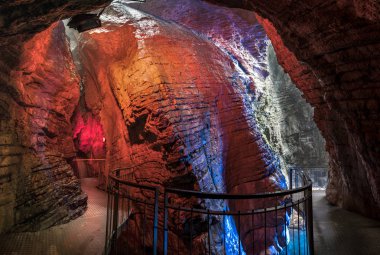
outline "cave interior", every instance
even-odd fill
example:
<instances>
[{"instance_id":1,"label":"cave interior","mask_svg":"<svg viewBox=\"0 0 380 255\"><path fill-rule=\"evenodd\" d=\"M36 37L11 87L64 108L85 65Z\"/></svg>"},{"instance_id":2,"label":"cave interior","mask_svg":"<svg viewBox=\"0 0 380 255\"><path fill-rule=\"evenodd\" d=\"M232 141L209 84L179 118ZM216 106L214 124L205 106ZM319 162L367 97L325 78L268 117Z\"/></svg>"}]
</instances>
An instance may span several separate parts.
<instances>
[{"instance_id":1,"label":"cave interior","mask_svg":"<svg viewBox=\"0 0 380 255\"><path fill-rule=\"evenodd\" d=\"M380 237L380 3L375 0L314 0L310 1L220 0L148 0L144 1L108 0L23 1L0 2L0 254L16 254L22 250L27 254L103 254L107 237L110 188L114 183L111 177L120 168L125 170L124 180L141 185L155 186L158 190L177 189L216 194L241 195L279 193L306 185L292 175L296 170L312 180L309 196L304 188L304 201L287 209L289 196L261 198L253 200L228 200L174 196L167 200L181 207L205 211L193 219L183 212L168 218L158 213L159 237L150 234L142 241L132 234L118 244L127 247L121 252L109 251L114 254L154 254L155 240L169 247L169 254L289 254L314 254L314 243L316 254L378 254L378 247L370 241ZM144 206L144 213L136 206L126 212L139 232L157 225ZM84 246L74 240L63 242L64 234L82 232L78 240L86 240L91 233L101 240ZM154 199L154 194L130 186L128 193L142 199ZM238 215L210 216L209 211L236 211ZM265 213L241 218L239 213L264 209ZM48 239L49 233L54 231L55 241ZM324 243L323 236L331 238L331 244ZM346 234L356 231L362 238ZM275 207L276 216L266 212ZM328 224L336 224L333 231L328 229ZM314 219L314 241L309 232L313 233L313 210ZM294 229L298 222L298 232L294 238ZM350 242L358 245L350 250ZM361 230L364 224L370 230Z\"/></svg>"}]
</instances>

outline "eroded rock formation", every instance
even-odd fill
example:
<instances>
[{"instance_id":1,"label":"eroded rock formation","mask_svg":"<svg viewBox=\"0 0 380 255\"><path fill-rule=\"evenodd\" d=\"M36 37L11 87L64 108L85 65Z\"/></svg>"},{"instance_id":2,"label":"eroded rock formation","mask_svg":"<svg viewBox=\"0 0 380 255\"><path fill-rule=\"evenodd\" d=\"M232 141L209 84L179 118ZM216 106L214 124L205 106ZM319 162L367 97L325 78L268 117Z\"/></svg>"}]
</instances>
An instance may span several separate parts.
<instances>
[{"instance_id":1,"label":"eroded rock formation","mask_svg":"<svg viewBox=\"0 0 380 255\"><path fill-rule=\"evenodd\" d=\"M328 191L330 201L374 217L378 217L380 196L379 187L379 102L379 39L380 35L379 22L379 4L372 0L287 1L242 0L233 2L235 7L241 7L256 11L267 20L261 20L269 36L272 40L281 64L303 92L306 98L315 108L315 119L327 142L327 149L331 157L330 168L330 185ZM2 61L1 93L7 90L7 95L1 102L1 126L6 134L9 130L13 135L15 123L13 116L20 116L11 110L18 107L8 94L17 95L10 85L9 72L17 66L17 60L21 54L21 45L11 45L16 38L22 41L47 27L59 17L93 9L94 1L24 1L20 0L1 4L1 45L6 45L7 54L2 54ZM26 140L10 135L4 135L1 144L20 144ZM26 148L17 145L12 154L16 164ZM4 194L10 194L9 175L4 174ZM1 201L8 205L12 204L13 199L11 195ZM215 0L212 2L233 3L226 0ZM2 209L2 213L9 214L9 209ZM30 20L29 16L38 17ZM7 153L5 148L1 153ZM7 162L7 168L12 164Z\"/></svg>"},{"instance_id":2,"label":"eroded rock formation","mask_svg":"<svg viewBox=\"0 0 380 255\"><path fill-rule=\"evenodd\" d=\"M79 80L74 67L66 38L64 27L62 23L56 23L46 30L36 35L22 45L11 45L1 50L0 118L1 127L0 134L0 233L9 230L35 230L48 227L58 223L63 223L82 214L86 206L87 196L81 192L79 181L74 177L71 167L67 164L66 159L75 155L72 139L70 119L79 98Z\"/></svg>"},{"instance_id":3,"label":"eroded rock formation","mask_svg":"<svg viewBox=\"0 0 380 255\"><path fill-rule=\"evenodd\" d=\"M239 76L239 70L230 57L213 44L189 30L180 26L164 22L131 8L122 3L114 3L102 16L104 27L80 34L77 51L80 58L86 106L99 116L105 131L109 170L121 166L135 165L145 161L156 163L135 169L133 175L136 182L152 184L201 190L207 192L249 193L273 191L285 188L285 180L279 168L277 159L263 140L256 126L246 80ZM230 203L230 207L235 210L244 210L263 207L264 201L250 202ZM264 249L262 240L264 233L262 220L257 218L255 246L258 252ZM250 218L241 228L248 251L252 245ZM267 230L268 246L284 245L284 237L280 237L280 244L273 244L274 226L270 225L273 230ZM206 208L223 209L224 204L216 203L210 204L206 202ZM186 214L179 222L180 229L184 227ZM178 203L186 205L189 201L179 199ZM279 201L266 201L266 205L277 203ZM204 233L200 233L199 242L202 242ZM216 251L221 247L214 245Z\"/></svg>"},{"instance_id":4,"label":"eroded rock formation","mask_svg":"<svg viewBox=\"0 0 380 255\"><path fill-rule=\"evenodd\" d=\"M306 101L302 96L302 92L293 84L289 76L278 63L273 47L269 46L267 50L268 60L268 77L265 83L258 83L256 89L258 96L255 102L258 121L262 133L266 138L271 146L284 160L287 164L307 170L311 168L318 168L327 170L328 163L327 156L325 149L325 141L321 135L313 119L314 114L314 110Z\"/></svg>"},{"instance_id":5,"label":"eroded rock formation","mask_svg":"<svg viewBox=\"0 0 380 255\"><path fill-rule=\"evenodd\" d=\"M239 76L249 84L248 92L256 109L255 115L261 130L269 142L270 146L281 156L288 165L296 165L300 167L326 167L327 162L324 142L313 120L313 110L301 96L302 92L297 89L288 76L279 65L269 39L264 30L249 10L234 9L213 5L203 1L185 0L179 1L167 0L165 1L156 1L146 4L130 3L131 6L167 20L173 21L209 39L223 51L230 55L241 70Z\"/></svg>"},{"instance_id":6,"label":"eroded rock formation","mask_svg":"<svg viewBox=\"0 0 380 255\"><path fill-rule=\"evenodd\" d=\"M326 147L330 157L329 184L327 190L327 197L330 202L375 218L379 218L380 204L380 192L379 129L379 58L380 24L380 3L371 0L363 1L350 0L334 1L277 1L269 2L261 0L236 1L218 0L214 2L255 11L265 19L259 18L274 46L280 63L290 75L294 82L304 94L306 99L315 109L315 120L318 126L326 140Z\"/></svg>"}]
</instances>

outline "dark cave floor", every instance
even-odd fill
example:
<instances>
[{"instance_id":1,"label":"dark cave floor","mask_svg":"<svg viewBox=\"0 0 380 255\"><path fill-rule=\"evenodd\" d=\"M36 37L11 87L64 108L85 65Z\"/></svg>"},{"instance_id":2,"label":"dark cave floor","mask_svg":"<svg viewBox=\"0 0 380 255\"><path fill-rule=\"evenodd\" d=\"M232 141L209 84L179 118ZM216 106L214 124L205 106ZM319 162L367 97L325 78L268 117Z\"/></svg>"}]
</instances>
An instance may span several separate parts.
<instances>
[{"instance_id":1,"label":"dark cave floor","mask_svg":"<svg viewBox=\"0 0 380 255\"><path fill-rule=\"evenodd\" d=\"M380 221L373 220L351 212L329 205L325 197L324 191L314 191L313 195L314 229L315 253L317 255L380 255Z\"/></svg>"},{"instance_id":2,"label":"dark cave floor","mask_svg":"<svg viewBox=\"0 0 380 255\"><path fill-rule=\"evenodd\" d=\"M4 235L0 235L0 254L19 255L74 255L78 254L85 255L98 255L102 254L104 250L107 198L106 193L96 188L97 183L97 179L92 178L81 179L81 186L84 192L88 194L88 207L84 215L68 223L50 228L49 229L36 232L15 233Z\"/></svg>"},{"instance_id":3,"label":"dark cave floor","mask_svg":"<svg viewBox=\"0 0 380 255\"><path fill-rule=\"evenodd\" d=\"M89 254L94 255L103 253L105 233L105 226L107 198L106 194L96 188L97 180L92 178L82 179L82 189L89 195L88 208L84 215L73 221L67 224L53 227L49 229L33 233L15 233L0 236L0 254L21 255L21 254L30 255L39 254L56 255ZM324 191L316 191L313 193L314 217L314 231L315 249L317 255L376 255L380 254L380 222L363 217L357 214L346 211L328 204L324 197Z\"/></svg>"}]
</instances>

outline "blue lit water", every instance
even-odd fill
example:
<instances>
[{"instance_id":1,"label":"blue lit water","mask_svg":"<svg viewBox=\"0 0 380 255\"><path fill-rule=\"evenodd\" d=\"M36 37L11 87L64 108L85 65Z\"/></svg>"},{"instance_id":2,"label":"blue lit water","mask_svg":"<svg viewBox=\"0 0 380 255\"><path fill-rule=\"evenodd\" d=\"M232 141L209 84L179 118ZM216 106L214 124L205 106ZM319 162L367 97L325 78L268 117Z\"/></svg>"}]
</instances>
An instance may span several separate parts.
<instances>
[{"instance_id":1,"label":"blue lit water","mask_svg":"<svg viewBox=\"0 0 380 255\"><path fill-rule=\"evenodd\" d=\"M289 229L290 239L290 241L286 248L284 248L280 254L281 255L305 255L309 254L309 250L306 232L305 230L300 230L298 236L298 232L296 229L293 234L293 229Z\"/></svg>"},{"instance_id":2,"label":"blue lit water","mask_svg":"<svg viewBox=\"0 0 380 255\"><path fill-rule=\"evenodd\" d=\"M277 253L273 246L269 255L305 255L309 254L309 250L306 232L305 230L301 230L298 232L295 228L294 232L292 228L290 228L288 233L290 239L288 244L281 252ZM232 216L226 216L224 222L226 238L225 243L226 241L226 255L243 255L247 255L243 248L238 236L236 227ZM240 243L240 254L239 253L239 241Z\"/></svg>"},{"instance_id":3,"label":"blue lit water","mask_svg":"<svg viewBox=\"0 0 380 255\"><path fill-rule=\"evenodd\" d=\"M226 255L246 255L242 247L242 245L239 239L237 231L234 220L232 216L225 216L224 219L224 225L225 237ZM240 247L240 254L239 251L239 245Z\"/></svg>"}]
</instances>

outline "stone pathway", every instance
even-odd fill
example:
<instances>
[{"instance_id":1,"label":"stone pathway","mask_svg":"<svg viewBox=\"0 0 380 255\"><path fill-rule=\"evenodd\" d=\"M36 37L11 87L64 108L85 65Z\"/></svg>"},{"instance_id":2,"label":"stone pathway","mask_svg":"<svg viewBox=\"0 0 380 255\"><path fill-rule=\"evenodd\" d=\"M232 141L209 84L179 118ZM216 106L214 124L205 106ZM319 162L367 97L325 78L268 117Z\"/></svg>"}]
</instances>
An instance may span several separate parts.
<instances>
[{"instance_id":1,"label":"stone pathway","mask_svg":"<svg viewBox=\"0 0 380 255\"><path fill-rule=\"evenodd\" d=\"M4 235L0 235L0 254L19 255L88 255L93 255L102 254L104 246L106 210L107 198L106 194L96 188L97 180L92 178L87 179L82 179L82 189L89 195L88 208L84 215L69 223L38 232L16 233ZM324 198L324 192L320 191L313 192L314 204L314 229L315 247L316 255L376 255L380 254L380 222L363 217L357 214L346 211L329 205Z\"/></svg>"},{"instance_id":2,"label":"stone pathway","mask_svg":"<svg viewBox=\"0 0 380 255\"><path fill-rule=\"evenodd\" d=\"M315 251L316 255L380 255L380 221L372 220L361 216L355 213L349 212L333 206L329 205L324 197L324 191L313 192L314 220L314 229Z\"/></svg>"},{"instance_id":3,"label":"stone pathway","mask_svg":"<svg viewBox=\"0 0 380 255\"><path fill-rule=\"evenodd\" d=\"M97 180L92 177L87 179L81 179L83 191L88 194L88 207L84 215L66 224L53 227L49 229L36 232L14 233L0 236L0 254L19 255L74 255L78 254L85 255L93 255L102 254L104 247L107 198L106 193L101 191L96 188Z\"/></svg>"}]
</instances>

